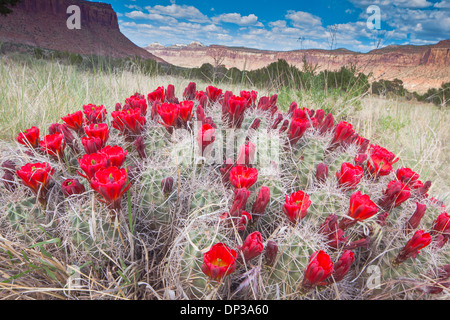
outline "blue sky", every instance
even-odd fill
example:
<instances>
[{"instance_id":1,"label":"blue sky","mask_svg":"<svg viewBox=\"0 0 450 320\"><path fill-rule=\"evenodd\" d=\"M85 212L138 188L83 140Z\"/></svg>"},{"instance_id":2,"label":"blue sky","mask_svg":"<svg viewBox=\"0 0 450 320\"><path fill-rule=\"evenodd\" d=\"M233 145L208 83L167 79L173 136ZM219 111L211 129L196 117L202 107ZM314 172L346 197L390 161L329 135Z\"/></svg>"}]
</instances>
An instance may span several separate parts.
<instances>
[{"instance_id":1,"label":"blue sky","mask_svg":"<svg viewBox=\"0 0 450 320\"><path fill-rule=\"evenodd\" d=\"M415 45L432 44L450 37L450 0L335 0L331 1L315 0L304 1L234 0L223 1L191 0L156 1L152 0L105 0L103 2L110 3L118 14L121 31L137 45L142 46L157 42L167 46L177 43L187 44L193 41L199 41L205 45L218 44L230 46L243 46L252 48L282 51L313 48L326 49L346 48L353 51L366 52L376 48L394 44L411 44ZM375 15L377 11L366 11L370 5L379 11L379 16ZM379 29L373 24L380 20Z\"/></svg>"}]
</instances>

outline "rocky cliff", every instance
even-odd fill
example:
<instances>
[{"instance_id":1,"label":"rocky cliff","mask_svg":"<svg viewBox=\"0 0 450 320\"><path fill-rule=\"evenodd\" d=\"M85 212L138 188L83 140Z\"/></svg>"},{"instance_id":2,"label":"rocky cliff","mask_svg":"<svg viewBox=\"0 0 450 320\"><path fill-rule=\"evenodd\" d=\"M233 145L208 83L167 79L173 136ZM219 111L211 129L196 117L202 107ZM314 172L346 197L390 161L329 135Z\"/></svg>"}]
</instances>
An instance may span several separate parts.
<instances>
[{"instance_id":1,"label":"rocky cliff","mask_svg":"<svg viewBox=\"0 0 450 320\"><path fill-rule=\"evenodd\" d=\"M450 81L450 40L444 40L435 45L419 46L389 46L366 53L358 53L344 49L332 50L301 50L282 52L220 46L214 46L202 47L190 45L175 48L150 46L146 48L151 53L174 65L185 67L199 67L206 62L215 65L221 64L228 68L236 67L241 70L253 70L261 68L282 58L292 65L302 69L304 60L318 67L318 71L326 69L335 70L351 64L356 66L361 73L372 74L371 81L383 79L388 80L399 79L403 81L406 89L423 93L430 88L438 88L442 83Z\"/></svg>"},{"instance_id":2,"label":"rocky cliff","mask_svg":"<svg viewBox=\"0 0 450 320\"><path fill-rule=\"evenodd\" d=\"M137 56L147 59L153 59L163 63L163 61L147 51L137 46L133 43L120 32L117 15L109 4L78 0L21 0L23 1L13 8L13 13L5 17L0 15L0 42L16 44L70 52L81 54L92 54L115 57L122 57ZM73 13L67 13L67 8L72 5L77 5L80 9L80 29L69 29L66 22Z\"/></svg>"}]
</instances>

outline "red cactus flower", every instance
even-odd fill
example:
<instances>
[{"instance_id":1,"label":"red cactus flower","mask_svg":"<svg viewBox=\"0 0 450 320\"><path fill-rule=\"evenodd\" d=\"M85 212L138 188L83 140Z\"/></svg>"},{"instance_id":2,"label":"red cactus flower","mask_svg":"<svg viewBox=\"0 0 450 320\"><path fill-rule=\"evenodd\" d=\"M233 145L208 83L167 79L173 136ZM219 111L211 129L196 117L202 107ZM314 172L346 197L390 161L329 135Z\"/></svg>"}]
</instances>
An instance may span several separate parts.
<instances>
[{"instance_id":1,"label":"red cactus flower","mask_svg":"<svg viewBox=\"0 0 450 320\"><path fill-rule=\"evenodd\" d=\"M185 89L183 93L183 98L186 100L192 100L196 98L196 83L191 81Z\"/></svg>"},{"instance_id":2,"label":"red cactus flower","mask_svg":"<svg viewBox=\"0 0 450 320\"><path fill-rule=\"evenodd\" d=\"M302 191L293 192L288 198L287 194L285 198L285 203L283 206L283 211L287 216L291 222L296 223L302 219L306 217L309 208L311 204L311 202L308 194L307 194Z\"/></svg>"},{"instance_id":3,"label":"red cactus flower","mask_svg":"<svg viewBox=\"0 0 450 320\"><path fill-rule=\"evenodd\" d=\"M128 152L121 147L119 146L106 146L100 150L100 153L107 155L109 162L109 166L114 166L120 168L123 164L125 162Z\"/></svg>"},{"instance_id":4,"label":"red cactus flower","mask_svg":"<svg viewBox=\"0 0 450 320\"><path fill-rule=\"evenodd\" d=\"M194 106L194 103L195 102L186 100L187 101L182 101L179 105L179 117L182 121L185 124L191 120L193 116L193 115L192 111Z\"/></svg>"},{"instance_id":5,"label":"red cactus flower","mask_svg":"<svg viewBox=\"0 0 450 320\"><path fill-rule=\"evenodd\" d=\"M307 120L313 117L314 113L314 111L309 109L305 107L301 108L298 108L294 109L292 113L292 117L295 118L305 119Z\"/></svg>"},{"instance_id":6,"label":"red cactus flower","mask_svg":"<svg viewBox=\"0 0 450 320\"><path fill-rule=\"evenodd\" d=\"M174 179L171 177L166 177L168 178L164 178L161 182L161 189L162 189L164 194L169 194L172 192L174 183Z\"/></svg>"},{"instance_id":7,"label":"red cactus flower","mask_svg":"<svg viewBox=\"0 0 450 320\"><path fill-rule=\"evenodd\" d=\"M86 153L87 154L92 154L97 152L102 148L103 144L102 140L100 138L94 137L91 138L87 137L82 137L81 141L83 146Z\"/></svg>"},{"instance_id":8,"label":"red cactus flower","mask_svg":"<svg viewBox=\"0 0 450 320\"><path fill-rule=\"evenodd\" d=\"M102 146L105 146L107 141L109 138L109 128L107 124L105 123L100 123L96 124L91 124L85 127L84 129L87 136L92 138L93 137L100 138L102 142Z\"/></svg>"},{"instance_id":9,"label":"red cactus flower","mask_svg":"<svg viewBox=\"0 0 450 320\"><path fill-rule=\"evenodd\" d=\"M245 166L239 165L233 167L230 171L230 181L233 186L238 189L240 188L244 188L248 189L255 183L256 183L258 176L258 172L256 168L249 168Z\"/></svg>"},{"instance_id":10,"label":"red cactus flower","mask_svg":"<svg viewBox=\"0 0 450 320\"><path fill-rule=\"evenodd\" d=\"M141 134L144 124L145 126L146 119L142 113L140 109L126 109L128 110L116 111L112 112L111 115L113 119L112 124L114 128L122 132L122 134L126 134L131 133L135 135Z\"/></svg>"},{"instance_id":11,"label":"red cactus flower","mask_svg":"<svg viewBox=\"0 0 450 320\"><path fill-rule=\"evenodd\" d=\"M108 167L108 156L104 154L100 153L89 154L83 155L81 159L78 159L79 165L82 170L85 174L83 174L78 171L78 173L89 181L93 178L96 172L101 169Z\"/></svg>"},{"instance_id":12,"label":"red cactus flower","mask_svg":"<svg viewBox=\"0 0 450 320\"><path fill-rule=\"evenodd\" d=\"M215 141L215 134L216 130L215 129L212 125L204 123L201 127L200 127L197 138L198 146L199 146L199 150L201 150L201 155L204 155L205 153L206 148L210 145Z\"/></svg>"},{"instance_id":13,"label":"red cactus flower","mask_svg":"<svg viewBox=\"0 0 450 320\"><path fill-rule=\"evenodd\" d=\"M163 103L165 102L165 91L163 86L159 87L154 91L148 94L147 98L150 103L152 103L156 101Z\"/></svg>"},{"instance_id":14,"label":"red cactus flower","mask_svg":"<svg viewBox=\"0 0 450 320\"><path fill-rule=\"evenodd\" d=\"M426 233L422 230L417 230L411 239L407 243L400 252L394 261L394 265L399 264L410 258L415 258L420 252L419 250L423 249L431 243L432 239L430 234Z\"/></svg>"},{"instance_id":15,"label":"red cactus flower","mask_svg":"<svg viewBox=\"0 0 450 320\"><path fill-rule=\"evenodd\" d=\"M398 206L409 198L411 193L409 187L400 181L391 181L388 185L387 189L383 191L383 195L378 204L386 211L388 211Z\"/></svg>"},{"instance_id":16,"label":"red cactus flower","mask_svg":"<svg viewBox=\"0 0 450 320\"><path fill-rule=\"evenodd\" d=\"M45 204L47 200L47 196L49 183L55 171L49 164L44 162L45 163L29 163L23 166L18 170L16 172L17 175L21 180L24 185L31 189L34 194L38 196L38 200L41 204Z\"/></svg>"},{"instance_id":17,"label":"red cactus flower","mask_svg":"<svg viewBox=\"0 0 450 320\"><path fill-rule=\"evenodd\" d=\"M84 129L83 131L84 124L83 113L81 110L60 118L64 121L68 128L73 130L79 134L84 134Z\"/></svg>"},{"instance_id":18,"label":"red cactus flower","mask_svg":"<svg viewBox=\"0 0 450 320\"><path fill-rule=\"evenodd\" d=\"M265 213L265 210L267 206L270 201L270 188L263 186L259 191L258 195L252 207L252 211L251 211L254 216L254 221L256 222L259 218L261 216Z\"/></svg>"},{"instance_id":19,"label":"red cactus flower","mask_svg":"<svg viewBox=\"0 0 450 320\"><path fill-rule=\"evenodd\" d=\"M176 119L178 118L179 112L179 106L178 104L170 103L165 103L161 104L157 107L157 111L164 123L160 123L163 124L166 128L173 127L176 123Z\"/></svg>"},{"instance_id":20,"label":"red cactus flower","mask_svg":"<svg viewBox=\"0 0 450 320\"><path fill-rule=\"evenodd\" d=\"M308 128L310 128L310 122L308 119L302 118L296 118L292 119L291 124L288 131L288 137L291 144L292 145L296 144L300 139Z\"/></svg>"},{"instance_id":21,"label":"red cactus flower","mask_svg":"<svg viewBox=\"0 0 450 320\"><path fill-rule=\"evenodd\" d=\"M91 104L87 104L89 105L83 105L83 111L86 117L88 124L96 124L104 122L106 119L107 112L106 108L102 105L96 106L98 105Z\"/></svg>"},{"instance_id":22,"label":"red cactus flower","mask_svg":"<svg viewBox=\"0 0 450 320\"><path fill-rule=\"evenodd\" d=\"M206 88L206 92L205 92L207 96L211 102L215 102L218 100L222 93L222 90L213 86L209 86Z\"/></svg>"},{"instance_id":23,"label":"red cactus flower","mask_svg":"<svg viewBox=\"0 0 450 320\"><path fill-rule=\"evenodd\" d=\"M174 103L178 104L179 103L177 98L175 96L175 89L174 85L170 84L167 87L165 94L166 100L166 101L170 103Z\"/></svg>"},{"instance_id":24,"label":"red cactus flower","mask_svg":"<svg viewBox=\"0 0 450 320\"><path fill-rule=\"evenodd\" d=\"M334 130L334 136L332 142L332 144L336 143L340 143L344 141L352 135L354 134L354 130L352 124L348 122L342 121L341 122L337 124Z\"/></svg>"},{"instance_id":25,"label":"red cactus flower","mask_svg":"<svg viewBox=\"0 0 450 320\"><path fill-rule=\"evenodd\" d=\"M323 134L329 131L331 131L334 125L334 118L332 114L330 112L318 126L318 129L321 134Z\"/></svg>"},{"instance_id":26,"label":"red cactus flower","mask_svg":"<svg viewBox=\"0 0 450 320\"><path fill-rule=\"evenodd\" d=\"M378 211L376 204L372 201L368 195L362 195L359 190L351 195L350 200L350 205L348 215L351 219L347 218L343 218L339 224L339 228L343 230L355 224L359 221L365 220L375 215Z\"/></svg>"},{"instance_id":27,"label":"red cactus flower","mask_svg":"<svg viewBox=\"0 0 450 320\"><path fill-rule=\"evenodd\" d=\"M81 194L85 192L85 187L76 179L66 179L62 184L62 188L63 194L67 197L68 197L72 195L76 195Z\"/></svg>"},{"instance_id":28,"label":"red cactus flower","mask_svg":"<svg viewBox=\"0 0 450 320\"><path fill-rule=\"evenodd\" d=\"M398 180L407 185L411 187L412 187L419 178L419 175L413 171L409 168L401 168L396 171L396 176Z\"/></svg>"},{"instance_id":29,"label":"red cactus flower","mask_svg":"<svg viewBox=\"0 0 450 320\"><path fill-rule=\"evenodd\" d=\"M236 267L237 252L229 248L226 244L222 243L217 243L211 247L209 251L204 254L204 258L203 263L201 268L204 274L208 276L212 280L216 281L220 281L226 276L234 272Z\"/></svg>"},{"instance_id":30,"label":"red cactus flower","mask_svg":"<svg viewBox=\"0 0 450 320\"><path fill-rule=\"evenodd\" d=\"M358 184L363 176L364 173L362 168L359 166L355 166L350 163L345 162L341 166L341 170L338 172L336 174L339 186L346 190L351 190L355 188Z\"/></svg>"},{"instance_id":31,"label":"red cactus flower","mask_svg":"<svg viewBox=\"0 0 450 320\"><path fill-rule=\"evenodd\" d=\"M442 234L446 236L446 237L450 237L450 215L446 212L442 212L436 219L433 226L432 230L432 234Z\"/></svg>"},{"instance_id":32,"label":"red cactus flower","mask_svg":"<svg viewBox=\"0 0 450 320\"><path fill-rule=\"evenodd\" d=\"M144 116L146 115L148 106L147 103L147 101L144 96L139 94L140 93L136 93L136 94L125 100L125 103L131 107L131 109L136 110L140 110L140 113Z\"/></svg>"},{"instance_id":33,"label":"red cactus flower","mask_svg":"<svg viewBox=\"0 0 450 320\"><path fill-rule=\"evenodd\" d=\"M142 136L138 136L135 141L134 143L133 143L140 158L143 160L147 158L146 149L146 147L144 139Z\"/></svg>"},{"instance_id":34,"label":"red cactus flower","mask_svg":"<svg viewBox=\"0 0 450 320\"><path fill-rule=\"evenodd\" d=\"M43 141L40 142L40 146L43 151L51 156L56 158L57 159L63 159L64 157L64 150L66 145L63 134L59 133L54 133L56 134L51 134L44 137Z\"/></svg>"},{"instance_id":35,"label":"red cactus flower","mask_svg":"<svg viewBox=\"0 0 450 320\"><path fill-rule=\"evenodd\" d=\"M240 249L243 255L245 261L248 261L258 256L263 252L264 248L262 236L260 232L256 231L247 236L247 237L243 243L242 247Z\"/></svg>"},{"instance_id":36,"label":"red cactus flower","mask_svg":"<svg viewBox=\"0 0 450 320\"><path fill-rule=\"evenodd\" d=\"M250 141L248 143L240 147L237 159L236 164L241 165L247 165L245 166L253 165L255 162L256 145Z\"/></svg>"},{"instance_id":37,"label":"red cactus flower","mask_svg":"<svg viewBox=\"0 0 450 320\"><path fill-rule=\"evenodd\" d=\"M353 252L349 250L345 250L342 254L338 261L334 264L334 268L333 279L336 282L341 281L349 271L351 266L355 260L354 254Z\"/></svg>"},{"instance_id":38,"label":"red cactus flower","mask_svg":"<svg viewBox=\"0 0 450 320\"><path fill-rule=\"evenodd\" d=\"M254 106L256 102L258 93L257 92L252 90L253 91L240 91L240 96L243 97L247 100L249 106Z\"/></svg>"},{"instance_id":39,"label":"red cactus flower","mask_svg":"<svg viewBox=\"0 0 450 320\"><path fill-rule=\"evenodd\" d=\"M58 133L62 133L60 128L60 124L58 123L53 123L49 126L48 131L50 135Z\"/></svg>"},{"instance_id":40,"label":"red cactus flower","mask_svg":"<svg viewBox=\"0 0 450 320\"><path fill-rule=\"evenodd\" d=\"M125 169L120 169L116 167L110 167L98 170L95 174L90 183L93 190L97 191L104 199L108 204L112 205L112 208L118 210L120 207L122 195L132 186L127 180L127 173Z\"/></svg>"},{"instance_id":41,"label":"red cactus flower","mask_svg":"<svg viewBox=\"0 0 450 320\"><path fill-rule=\"evenodd\" d=\"M303 290L307 291L311 289L316 286L324 285L326 284L325 280L333 273L334 267L330 257L322 249L313 253L309 259L309 263L305 272L304 277L302 282L302 286Z\"/></svg>"},{"instance_id":42,"label":"red cactus flower","mask_svg":"<svg viewBox=\"0 0 450 320\"><path fill-rule=\"evenodd\" d=\"M377 145L371 145L368 151L370 156L367 164L367 168L370 174L376 177L379 176L384 176L389 174L392 170L392 165L399 160L397 159L393 153L384 148Z\"/></svg>"},{"instance_id":43,"label":"red cactus flower","mask_svg":"<svg viewBox=\"0 0 450 320\"><path fill-rule=\"evenodd\" d=\"M231 95L227 102L224 102L225 107L223 110L224 115L228 121L230 126L236 128L240 128L244 117L244 113L248 106L248 102L246 98L233 95Z\"/></svg>"},{"instance_id":44,"label":"red cactus flower","mask_svg":"<svg viewBox=\"0 0 450 320\"><path fill-rule=\"evenodd\" d=\"M234 191L235 197L234 195L234 200L232 206L230 210L230 215L233 217L240 217L242 216L242 212L245 211L247 201L250 195L250 191L245 188L239 188Z\"/></svg>"},{"instance_id":45,"label":"red cactus flower","mask_svg":"<svg viewBox=\"0 0 450 320\"><path fill-rule=\"evenodd\" d=\"M39 129L34 126L18 134L17 141L21 144L35 149L39 147L40 138L39 137Z\"/></svg>"},{"instance_id":46,"label":"red cactus flower","mask_svg":"<svg viewBox=\"0 0 450 320\"><path fill-rule=\"evenodd\" d=\"M327 243L330 247L338 249L345 245L347 242L348 237L344 237L344 231L338 227L338 216L334 214L330 214L326 219L320 226L320 232L328 239Z\"/></svg>"}]
</instances>

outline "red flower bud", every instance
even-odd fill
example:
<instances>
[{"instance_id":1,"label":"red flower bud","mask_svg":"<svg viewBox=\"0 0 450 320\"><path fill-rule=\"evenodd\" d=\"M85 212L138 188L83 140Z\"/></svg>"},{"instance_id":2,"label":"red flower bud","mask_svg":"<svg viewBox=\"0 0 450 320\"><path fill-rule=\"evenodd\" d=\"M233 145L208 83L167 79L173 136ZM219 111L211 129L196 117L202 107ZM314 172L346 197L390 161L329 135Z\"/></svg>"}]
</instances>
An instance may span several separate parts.
<instances>
[{"instance_id":1,"label":"red flower bud","mask_svg":"<svg viewBox=\"0 0 450 320\"><path fill-rule=\"evenodd\" d=\"M99 123L97 124L91 124L85 127L84 130L87 136L91 138L95 137L96 138L100 138L102 142L102 147L105 146L107 141L109 137L109 128L107 124L105 123Z\"/></svg>"},{"instance_id":2,"label":"red flower bud","mask_svg":"<svg viewBox=\"0 0 450 320\"><path fill-rule=\"evenodd\" d=\"M255 162L256 145L249 141L248 143L240 147L238 157L236 163L236 164L241 165L247 165L245 166L253 165Z\"/></svg>"},{"instance_id":3,"label":"red flower bud","mask_svg":"<svg viewBox=\"0 0 450 320\"><path fill-rule=\"evenodd\" d=\"M68 197L72 195L76 195L81 194L85 192L85 187L76 179L66 179L62 184L62 188L63 194L67 197Z\"/></svg>"},{"instance_id":4,"label":"red flower bud","mask_svg":"<svg viewBox=\"0 0 450 320\"><path fill-rule=\"evenodd\" d=\"M255 118L251 125L249 129L255 130L259 130L258 129L260 125L261 121L259 118Z\"/></svg>"},{"instance_id":5,"label":"red flower bud","mask_svg":"<svg viewBox=\"0 0 450 320\"><path fill-rule=\"evenodd\" d=\"M233 167L230 171L230 181L233 186L238 189L241 188L245 188L249 189L254 183L256 183L258 176L258 172L256 168L249 168L245 166L239 165Z\"/></svg>"},{"instance_id":6,"label":"red flower bud","mask_svg":"<svg viewBox=\"0 0 450 320\"><path fill-rule=\"evenodd\" d=\"M328 131L331 131L334 125L334 118L332 114L330 112L330 115L329 113L318 127L320 133L323 134Z\"/></svg>"},{"instance_id":7,"label":"red flower bud","mask_svg":"<svg viewBox=\"0 0 450 320\"><path fill-rule=\"evenodd\" d=\"M215 128L211 125L206 123L202 125L202 126L199 130L197 138L198 146L199 146L199 150L201 150L201 156L205 155L205 151L207 147L215 141Z\"/></svg>"},{"instance_id":8,"label":"red flower bud","mask_svg":"<svg viewBox=\"0 0 450 320\"><path fill-rule=\"evenodd\" d=\"M249 106L255 106L255 105L257 98L258 93L257 92L252 90L253 91L240 91L240 96L245 98L247 101Z\"/></svg>"},{"instance_id":9,"label":"red flower bud","mask_svg":"<svg viewBox=\"0 0 450 320\"><path fill-rule=\"evenodd\" d=\"M331 247L336 249L340 248L347 243L348 237L344 237L344 231L339 228L338 222L338 216L334 214L330 214L326 219L320 226L320 231L323 235L327 237L328 241L327 244Z\"/></svg>"},{"instance_id":10,"label":"red flower bud","mask_svg":"<svg viewBox=\"0 0 450 320\"><path fill-rule=\"evenodd\" d=\"M278 250L278 246L276 242L271 240L267 242L267 243L265 251L265 261L266 265L271 266L273 266L275 262L275 260L277 256Z\"/></svg>"},{"instance_id":11,"label":"red flower bud","mask_svg":"<svg viewBox=\"0 0 450 320\"><path fill-rule=\"evenodd\" d=\"M61 133L60 126L60 124L58 123L54 123L50 125L48 129L50 135L56 134L57 133Z\"/></svg>"},{"instance_id":12,"label":"red flower bud","mask_svg":"<svg viewBox=\"0 0 450 320\"><path fill-rule=\"evenodd\" d=\"M63 136L61 133L58 133L54 134L48 135L44 137L43 141L40 142L40 146L43 151L53 157L57 159L63 159L64 155L64 151L66 144Z\"/></svg>"},{"instance_id":13,"label":"red flower bud","mask_svg":"<svg viewBox=\"0 0 450 320\"><path fill-rule=\"evenodd\" d=\"M442 212L436 219L433 226L432 231L432 235L438 234L442 234L448 238L449 236L450 238L450 215L446 212Z\"/></svg>"},{"instance_id":14,"label":"red flower bud","mask_svg":"<svg viewBox=\"0 0 450 320\"><path fill-rule=\"evenodd\" d=\"M421 220L424 215L427 208L427 206L418 202L416 202L416 209L414 213L408 221L407 224L407 228L410 229L416 229L419 225Z\"/></svg>"},{"instance_id":15,"label":"red flower bud","mask_svg":"<svg viewBox=\"0 0 450 320\"><path fill-rule=\"evenodd\" d=\"M368 155L364 153L361 153L354 157L354 159L355 165L360 166L358 167L364 168L364 164L368 158Z\"/></svg>"},{"instance_id":16,"label":"red flower bud","mask_svg":"<svg viewBox=\"0 0 450 320\"><path fill-rule=\"evenodd\" d=\"M237 229L240 231L244 231L248 223L252 218L251 214L245 211L242 211L242 215L237 224Z\"/></svg>"},{"instance_id":17,"label":"red flower bud","mask_svg":"<svg viewBox=\"0 0 450 320\"><path fill-rule=\"evenodd\" d=\"M202 123L203 125L206 116L205 115L203 107L200 105L198 105L196 111L196 115L197 121L203 122Z\"/></svg>"},{"instance_id":18,"label":"red flower bud","mask_svg":"<svg viewBox=\"0 0 450 320\"><path fill-rule=\"evenodd\" d=\"M138 136L135 141L134 144L134 145L139 156L142 160L146 159L147 158L145 142L144 143L144 139L142 136Z\"/></svg>"},{"instance_id":19,"label":"red flower bud","mask_svg":"<svg viewBox=\"0 0 450 320\"><path fill-rule=\"evenodd\" d=\"M283 206L283 211L292 223L296 223L302 219L307 215L311 202L308 195L302 191L298 191L293 193L288 197L286 194L285 199L285 203Z\"/></svg>"},{"instance_id":20,"label":"red flower bud","mask_svg":"<svg viewBox=\"0 0 450 320\"><path fill-rule=\"evenodd\" d=\"M383 191L383 195L378 204L386 211L390 211L391 209L396 207L405 201L410 197L410 188L406 185L399 181L391 181L388 185L387 189Z\"/></svg>"},{"instance_id":21,"label":"red flower bud","mask_svg":"<svg viewBox=\"0 0 450 320\"><path fill-rule=\"evenodd\" d=\"M319 163L317 166L315 176L318 182L323 183L325 182L328 176L328 167L327 165L323 163Z\"/></svg>"},{"instance_id":22,"label":"red flower bud","mask_svg":"<svg viewBox=\"0 0 450 320\"><path fill-rule=\"evenodd\" d=\"M256 231L248 235L240 249L241 249L245 261L248 261L260 255L263 251L264 247L261 233L257 231Z\"/></svg>"},{"instance_id":23,"label":"red flower bud","mask_svg":"<svg viewBox=\"0 0 450 320\"><path fill-rule=\"evenodd\" d=\"M194 100L196 97L196 83L191 81L185 89L183 93L183 98L186 100Z\"/></svg>"},{"instance_id":24,"label":"red flower bud","mask_svg":"<svg viewBox=\"0 0 450 320\"><path fill-rule=\"evenodd\" d=\"M109 204L115 209L120 209L121 199L123 195L131 186L131 184L127 182L127 173L125 169L120 169L116 167L110 167L98 170L95 174L90 183L93 190L97 191L105 200Z\"/></svg>"},{"instance_id":25,"label":"red flower bud","mask_svg":"<svg viewBox=\"0 0 450 320\"><path fill-rule=\"evenodd\" d=\"M403 249L400 252L394 261L394 264L399 264L410 258L415 258L418 253L419 255L421 249L427 246L431 243L432 239L429 233L426 233L422 230L417 230L411 239L407 243Z\"/></svg>"},{"instance_id":26,"label":"red flower bud","mask_svg":"<svg viewBox=\"0 0 450 320\"><path fill-rule=\"evenodd\" d=\"M358 184L363 176L364 173L362 168L359 166L355 166L350 163L345 162L341 166L341 170L335 174L337 175L336 176L338 181L338 185L345 190L351 190L355 188Z\"/></svg>"},{"instance_id":27,"label":"red flower bud","mask_svg":"<svg viewBox=\"0 0 450 320\"><path fill-rule=\"evenodd\" d=\"M333 273L334 269L333 264L328 254L321 250L313 253L309 259L309 263L305 272L304 277L302 283L302 288L307 291L318 285L326 285L325 280Z\"/></svg>"},{"instance_id":28,"label":"red flower bud","mask_svg":"<svg viewBox=\"0 0 450 320\"><path fill-rule=\"evenodd\" d=\"M17 141L21 144L35 149L39 147L39 140L40 142L39 133L39 129L36 127L30 127L32 128L26 130L23 132L19 133L18 138L17 136Z\"/></svg>"},{"instance_id":29,"label":"red flower bud","mask_svg":"<svg viewBox=\"0 0 450 320\"><path fill-rule=\"evenodd\" d=\"M220 281L226 276L234 272L236 268L236 264L237 252L229 248L226 244L222 243L217 243L211 247L209 251L204 254L203 264L201 268L204 273L212 280L216 281Z\"/></svg>"},{"instance_id":30,"label":"red flower bud","mask_svg":"<svg viewBox=\"0 0 450 320\"><path fill-rule=\"evenodd\" d=\"M333 144L337 143L341 143L354 134L354 130L352 124L348 122L342 121L335 127L334 131L334 135L333 139L331 143Z\"/></svg>"},{"instance_id":31,"label":"red flower bud","mask_svg":"<svg viewBox=\"0 0 450 320\"><path fill-rule=\"evenodd\" d=\"M288 133L288 137L291 144L291 145L295 145L298 142L305 132L310 126L310 121L307 119L298 118L294 118L291 122Z\"/></svg>"},{"instance_id":32,"label":"red flower bud","mask_svg":"<svg viewBox=\"0 0 450 320\"><path fill-rule=\"evenodd\" d=\"M124 151L122 147L118 146L107 146L100 150L100 153L104 154L108 157L109 163L108 161L109 166L114 166L120 168L124 163L126 159L128 152L129 151Z\"/></svg>"},{"instance_id":33,"label":"red flower bud","mask_svg":"<svg viewBox=\"0 0 450 320\"><path fill-rule=\"evenodd\" d=\"M349 271L351 266L355 260L354 253L349 250L345 250L339 259L334 265L334 269L333 278L335 282L341 281Z\"/></svg>"},{"instance_id":34,"label":"red flower bud","mask_svg":"<svg viewBox=\"0 0 450 320\"><path fill-rule=\"evenodd\" d=\"M178 104L178 100L175 96L175 89L174 85L170 84L167 87L165 94L166 101L170 103L174 103Z\"/></svg>"},{"instance_id":35,"label":"red flower bud","mask_svg":"<svg viewBox=\"0 0 450 320\"><path fill-rule=\"evenodd\" d=\"M252 207L252 211L251 211L254 216L254 221L256 222L265 212L265 210L267 206L270 201L270 190L267 186L262 186L254 203Z\"/></svg>"},{"instance_id":36,"label":"red flower bud","mask_svg":"<svg viewBox=\"0 0 450 320\"><path fill-rule=\"evenodd\" d=\"M246 204L248 199L250 195L250 191L249 191L245 188L239 188L234 191L235 196L234 199L233 204L230 210L230 215L234 217L239 217L242 215L242 211L245 211Z\"/></svg>"},{"instance_id":37,"label":"red flower bud","mask_svg":"<svg viewBox=\"0 0 450 320\"><path fill-rule=\"evenodd\" d=\"M174 183L174 179L171 177L166 177L168 178L164 178L161 182L161 189L162 189L164 194L169 194L172 192Z\"/></svg>"},{"instance_id":38,"label":"red flower bud","mask_svg":"<svg viewBox=\"0 0 450 320\"><path fill-rule=\"evenodd\" d=\"M100 138L92 137L93 138L86 137L82 137L81 141L83 146L86 153L87 154L92 154L97 152L100 150L101 150L103 143L101 139Z\"/></svg>"}]
</instances>

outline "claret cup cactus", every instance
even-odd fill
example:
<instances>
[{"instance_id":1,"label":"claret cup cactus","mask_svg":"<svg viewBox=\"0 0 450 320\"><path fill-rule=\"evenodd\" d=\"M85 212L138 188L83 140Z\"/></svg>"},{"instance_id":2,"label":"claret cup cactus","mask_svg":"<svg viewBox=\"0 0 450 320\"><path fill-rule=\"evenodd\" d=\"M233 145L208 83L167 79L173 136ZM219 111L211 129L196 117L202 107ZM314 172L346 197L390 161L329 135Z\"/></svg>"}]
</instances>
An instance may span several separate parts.
<instances>
[{"instance_id":1,"label":"claret cup cactus","mask_svg":"<svg viewBox=\"0 0 450 320\"><path fill-rule=\"evenodd\" d=\"M45 128L32 127L19 133L9 159L5 159L2 199L7 205L0 219L7 236L30 245L53 237L62 240L58 250L70 252L70 263L80 265L93 260L98 269L108 261L119 259L122 267L149 256L157 257L157 264L145 268L144 279L155 279L150 285L165 299L332 299L435 298L450 286L448 267L449 262L450 219L444 204L428 194L431 182L419 181L420 175L409 168L397 166L399 158L387 148L370 142L368 137L361 137L345 119L338 119L321 109L315 110L292 103L286 113L278 108L277 95L259 97L256 91L231 92L212 86L199 90L192 81L177 98L173 85L159 87L147 94L136 93L111 109L102 105L85 104L78 111L61 117L62 124L52 125L47 136Z\"/></svg>"}]
</instances>

